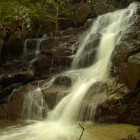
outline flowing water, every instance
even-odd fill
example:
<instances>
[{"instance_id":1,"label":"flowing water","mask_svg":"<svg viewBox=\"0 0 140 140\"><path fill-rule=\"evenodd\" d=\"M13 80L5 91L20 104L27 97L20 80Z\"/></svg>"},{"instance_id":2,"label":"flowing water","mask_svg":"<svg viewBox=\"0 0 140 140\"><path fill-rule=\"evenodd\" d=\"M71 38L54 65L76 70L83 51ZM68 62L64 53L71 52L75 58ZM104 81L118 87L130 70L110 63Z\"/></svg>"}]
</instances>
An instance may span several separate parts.
<instances>
[{"instance_id":1,"label":"flowing water","mask_svg":"<svg viewBox=\"0 0 140 140\"><path fill-rule=\"evenodd\" d=\"M34 59L38 58L38 55L39 57L41 47L45 44L43 43L49 39L45 36L41 37L43 38L31 39L26 39L24 46L24 56L32 54L36 54L34 55Z\"/></svg>"},{"instance_id":2,"label":"flowing water","mask_svg":"<svg viewBox=\"0 0 140 140\"><path fill-rule=\"evenodd\" d=\"M78 140L81 133L81 129L78 125L78 120L86 115L80 112L85 108L82 108L84 99L93 85L97 83L104 83L108 80L111 63L111 55L114 48L120 41L125 33L129 29L136 19L136 14L137 4L131 4L127 9L115 11L116 12L106 14L98 17L96 21L93 23L92 27L83 41L74 59L72 67L73 69L73 73L79 73L79 75L74 82L70 90L70 93L59 102L53 110L48 113L48 117L42 121L38 121L35 123L22 127L8 130L4 134L0 136L0 140L10 140L8 139L15 140ZM85 55L83 55L87 49L92 49L92 45L87 45L96 39L96 33L100 34L100 40L98 44L97 51L95 58L92 63L88 68L79 69L82 61L80 60L85 60L86 56L88 57L88 53ZM89 111L90 116L89 119L93 120L96 107L107 99L105 90L98 92L100 90L93 90L92 95L93 100ZM95 131L95 136L94 133L94 128L92 132L89 127L89 134L86 133L83 138L83 140L103 140L102 137L96 137L96 128ZM91 136L90 131L93 135ZM95 34L95 39L94 37Z\"/></svg>"},{"instance_id":3,"label":"flowing water","mask_svg":"<svg viewBox=\"0 0 140 140\"><path fill-rule=\"evenodd\" d=\"M32 119L37 120L42 120L42 117L45 116L46 116L46 114L47 106L43 97L43 95L40 88L36 88L38 89L32 91L25 95L24 96L23 108L22 112L23 110L22 117L23 119L27 119L32 120Z\"/></svg>"}]
</instances>

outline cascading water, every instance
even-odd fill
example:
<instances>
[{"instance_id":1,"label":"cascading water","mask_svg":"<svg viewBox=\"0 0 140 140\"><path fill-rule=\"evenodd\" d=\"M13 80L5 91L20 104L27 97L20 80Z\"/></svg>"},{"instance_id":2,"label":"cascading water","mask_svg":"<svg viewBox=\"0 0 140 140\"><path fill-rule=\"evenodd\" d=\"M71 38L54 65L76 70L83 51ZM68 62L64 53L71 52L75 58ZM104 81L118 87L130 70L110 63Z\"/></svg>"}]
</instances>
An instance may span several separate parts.
<instances>
[{"instance_id":1,"label":"cascading water","mask_svg":"<svg viewBox=\"0 0 140 140\"><path fill-rule=\"evenodd\" d=\"M40 53L40 49L44 42L45 41L49 39L45 36L41 37L43 38L31 39L27 39L25 42L24 49L24 53L25 57L26 55L31 53L35 53L35 58L37 58L38 57ZM28 43L32 41L33 41L37 42L34 44L36 44L34 49L34 45L33 48L28 48ZM31 49L31 52L28 52L28 49Z\"/></svg>"},{"instance_id":2,"label":"cascading water","mask_svg":"<svg viewBox=\"0 0 140 140\"><path fill-rule=\"evenodd\" d=\"M40 53L40 51L41 47L45 44L43 43L49 39L45 36L47 35L45 35L41 38L33 39L26 39L24 46L24 56L26 57L28 55L32 56L31 57L29 61L29 66L32 66L35 60L39 57Z\"/></svg>"},{"instance_id":3,"label":"cascading water","mask_svg":"<svg viewBox=\"0 0 140 140\"><path fill-rule=\"evenodd\" d=\"M97 83L104 83L108 79L110 67L110 61L112 52L114 48L120 41L124 34L134 22L134 15L136 14L137 4L131 4L127 9L121 10L103 15L97 18L98 19L94 22L90 31L87 35L79 49L74 59L73 64L73 69L78 69L81 64L81 60L85 59L86 55L83 55L88 46L92 39L95 41L94 34L100 34L100 41L98 45L98 48L95 59L90 67L82 69L77 70L73 70L72 69L73 73L79 71L79 78L76 79L73 85L69 94L61 100L58 104L54 109L55 110L50 111L48 116L46 120L32 124L15 130L7 131L6 135L0 136L0 140L32 140L74 140L78 139L80 133L78 128L75 124L79 117L80 112L82 109L81 107L83 103L84 99L88 93L91 87L92 86ZM102 102L106 99L106 94L101 90L99 94L97 89L95 92L93 90L92 97L94 102L91 106L95 107L89 109L90 118L93 118L94 113L98 104ZM92 45L90 45L90 49L92 49ZM86 138L88 140L91 138Z\"/></svg>"},{"instance_id":4,"label":"cascading water","mask_svg":"<svg viewBox=\"0 0 140 140\"><path fill-rule=\"evenodd\" d=\"M42 120L44 116L46 116L47 105L46 104L42 93L40 88L37 88L37 89L30 92L25 95L24 96L23 109L22 118L24 119L33 120L31 119L38 120Z\"/></svg>"}]
</instances>

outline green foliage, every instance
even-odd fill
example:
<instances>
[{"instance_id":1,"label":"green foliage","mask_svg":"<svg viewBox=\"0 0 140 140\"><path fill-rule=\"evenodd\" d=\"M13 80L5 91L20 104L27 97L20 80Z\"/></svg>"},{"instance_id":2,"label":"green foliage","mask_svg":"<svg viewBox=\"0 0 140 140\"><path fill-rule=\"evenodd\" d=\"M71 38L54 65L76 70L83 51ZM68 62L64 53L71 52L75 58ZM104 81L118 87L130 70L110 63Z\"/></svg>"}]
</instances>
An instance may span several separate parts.
<instances>
[{"instance_id":1,"label":"green foliage","mask_svg":"<svg viewBox=\"0 0 140 140\"><path fill-rule=\"evenodd\" d=\"M19 27L23 30L31 30L32 26L32 22L35 20L39 21L37 22L44 21L51 21L51 20L55 21L57 15L56 14L57 8L59 9L59 13L63 12L66 8L69 3L69 0L58 0L58 2L57 4L57 0L10 0L4 1L6 0L0 0L0 25L1 25L5 28L15 28Z\"/></svg>"},{"instance_id":2,"label":"green foliage","mask_svg":"<svg viewBox=\"0 0 140 140\"><path fill-rule=\"evenodd\" d=\"M29 9L23 6L18 2L17 1L13 1L7 0L9 1L4 2L6 1L1 1L0 4L0 22L3 27L8 28L14 28L15 25L13 24L17 24L21 26L22 27L24 25L26 25L28 29L30 26L29 10Z\"/></svg>"}]
</instances>

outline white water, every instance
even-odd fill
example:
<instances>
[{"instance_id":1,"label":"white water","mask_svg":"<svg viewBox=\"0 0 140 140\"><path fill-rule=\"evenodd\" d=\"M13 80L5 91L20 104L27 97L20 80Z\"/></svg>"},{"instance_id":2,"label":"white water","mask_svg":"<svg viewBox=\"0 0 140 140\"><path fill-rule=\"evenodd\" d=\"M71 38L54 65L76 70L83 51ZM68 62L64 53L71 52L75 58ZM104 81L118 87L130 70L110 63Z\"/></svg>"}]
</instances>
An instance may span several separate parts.
<instances>
[{"instance_id":1,"label":"white water","mask_svg":"<svg viewBox=\"0 0 140 140\"><path fill-rule=\"evenodd\" d=\"M132 3L127 9L118 11L111 13L106 14L101 16L94 22L90 31L87 35L77 53L74 59L73 64L73 68L77 68L79 64L79 59L81 59L85 49L86 43L87 45L91 38L91 34L95 33L100 33L101 37L97 52L95 59L95 63L88 68L82 69L79 70L80 74L78 78L73 85L69 94L59 102L55 109L50 112L47 119L41 122L37 122L37 123L9 131L4 135L0 136L0 140L57 140L75 140L79 139L80 133L81 132L80 128L75 124L78 119L82 104L84 99L90 88L94 83L98 82L104 82L108 79L110 67L110 59L112 52L114 48L123 36L125 32L134 22L132 18L136 11L137 5ZM97 106L106 99L105 92L97 93L98 89L94 92L93 90L92 97L96 102L92 105L94 105L93 110L89 112L93 115L95 114L90 112L95 112ZM86 138L86 140L89 140L93 138Z\"/></svg>"},{"instance_id":2,"label":"white water","mask_svg":"<svg viewBox=\"0 0 140 140\"><path fill-rule=\"evenodd\" d=\"M40 53L40 49L43 44L43 42L47 40L49 38L43 37L42 38L32 39L26 39L24 47L24 53L25 57L26 55L31 53L35 53L35 58L37 58L38 57ZM29 48L30 49L34 50L34 52L30 51L32 52L28 52L28 46L28 42L33 42L31 41L36 41L36 45L35 48Z\"/></svg>"},{"instance_id":3,"label":"white water","mask_svg":"<svg viewBox=\"0 0 140 140\"><path fill-rule=\"evenodd\" d=\"M30 92L26 94L24 94L24 100L23 104L22 117L23 119L34 120L42 120L44 116L46 116L47 105L46 104L42 93L40 88L37 88L37 89Z\"/></svg>"}]
</instances>

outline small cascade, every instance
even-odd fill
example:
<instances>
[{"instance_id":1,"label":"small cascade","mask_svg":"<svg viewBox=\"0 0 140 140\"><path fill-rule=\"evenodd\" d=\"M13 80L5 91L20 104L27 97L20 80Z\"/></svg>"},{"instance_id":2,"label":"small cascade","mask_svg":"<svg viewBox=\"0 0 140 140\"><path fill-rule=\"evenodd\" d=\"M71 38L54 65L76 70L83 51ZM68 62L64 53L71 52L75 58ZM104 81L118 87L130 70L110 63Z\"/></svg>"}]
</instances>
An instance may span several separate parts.
<instances>
[{"instance_id":1,"label":"small cascade","mask_svg":"<svg viewBox=\"0 0 140 140\"><path fill-rule=\"evenodd\" d=\"M40 88L38 88L28 93L24 94L23 110L22 117L22 118L26 120L26 119L29 120L41 120L46 116L47 106L44 100L44 98Z\"/></svg>"},{"instance_id":2,"label":"small cascade","mask_svg":"<svg viewBox=\"0 0 140 140\"><path fill-rule=\"evenodd\" d=\"M79 124L78 120L88 120L93 121L95 112L99 104L105 101L107 97L106 92L106 83L109 78L110 69L111 65L111 56L114 48L121 40L126 31L129 31L130 27L136 21L136 16L137 4L133 2L128 8L99 16L92 26L90 30L87 34L75 56L73 61L72 70L68 73L78 74L77 78L75 79L68 95L63 98L56 106L54 109L48 112L48 116L45 121L40 122L40 121L34 124L17 129L13 130L7 132L6 135L0 136L0 140L31 140L29 139L36 140L78 140L81 133L81 130L77 127L77 123ZM89 57L88 53L84 53L88 50L88 51L92 50L96 45L97 47L96 54L94 60L90 62L88 67L84 68L82 67L86 64L83 61ZM38 100L40 95L41 90L34 90L35 97L38 102L35 102L35 105L39 103L39 107L43 103ZM29 102L28 109L24 109L28 112L27 114L31 115L30 111L35 109L32 105L33 101L27 101L27 98L24 103ZM91 44L99 38L99 39L95 46ZM86 138L86 140L94 140L91 138ZM32 95L29 94L30 99ZM50 84L55 80L53 79ZM40 114L39 112L36 114Z\"/></svg>"},{"instance_id":3,"label":"small cascade","mask_svg":"<svg viewBox=\"0 0 140 140\"><path fill-rule=\"evenodd\" d=\"M34 55L34 59L35 59L39 56L41 47L45 44L43 43L48 40L48 37L44 36L42 38L32 39L26 39L24 46L24 56L32 54L36 54Z\"/></svg>"}]
</instances>

